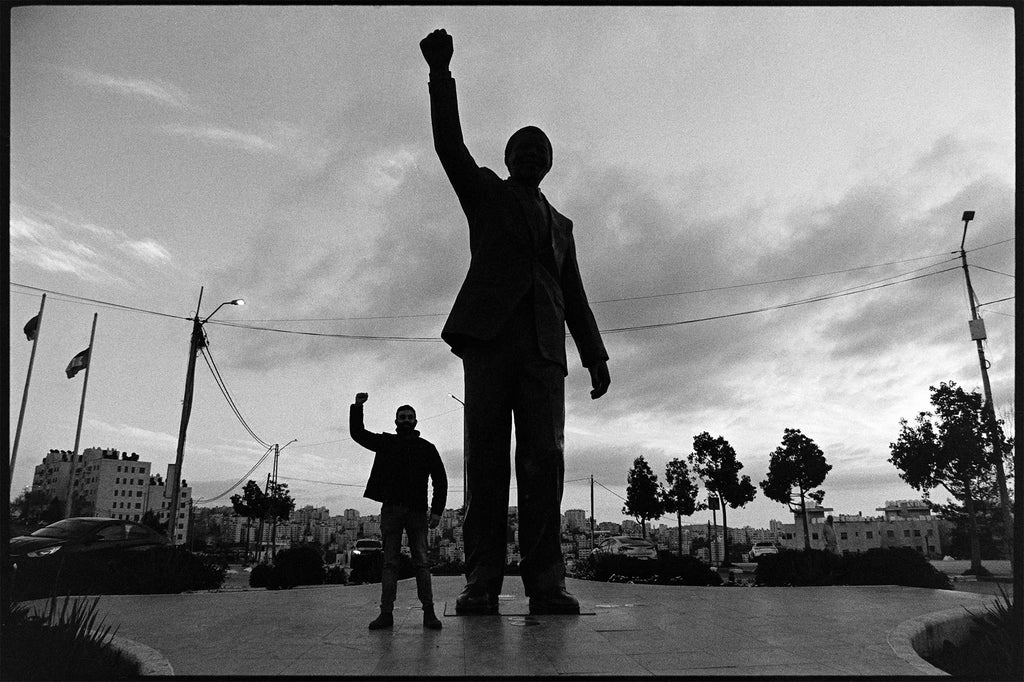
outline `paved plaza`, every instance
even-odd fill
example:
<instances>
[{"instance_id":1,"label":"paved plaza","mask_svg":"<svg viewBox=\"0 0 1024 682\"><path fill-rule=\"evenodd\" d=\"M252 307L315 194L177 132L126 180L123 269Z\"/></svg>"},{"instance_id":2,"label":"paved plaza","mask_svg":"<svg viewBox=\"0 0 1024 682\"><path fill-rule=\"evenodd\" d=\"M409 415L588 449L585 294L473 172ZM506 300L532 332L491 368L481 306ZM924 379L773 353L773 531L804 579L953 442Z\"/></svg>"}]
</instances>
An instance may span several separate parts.
<instances>
[{"instance_id":1,"label":"paved plaza","mask_svg":"<svg viewBox=\"0 0 1024 682\"><path fill-rule=\"evenodd\" d=\"M500 616L449 616L464 578L435 576L434 593L443 631L424 630L413 579L400 581L393 630L369 631L366 626L378 613L379 583L357 586L305 586L288 590L240 589L172 595L113 595L100 597L99 612L118 628L117 637L157 663L156 670L177 675L352 676L686 676L916 676L939 673L892 639L902 624L941 611L983 610L993 596L966 591L883 586L846 586L791 588L755 587L699 587L616 584L568 579L568 589L580 599L585 615L530 617L519 577L506 578Z\"/></svg>"}]
</instances>

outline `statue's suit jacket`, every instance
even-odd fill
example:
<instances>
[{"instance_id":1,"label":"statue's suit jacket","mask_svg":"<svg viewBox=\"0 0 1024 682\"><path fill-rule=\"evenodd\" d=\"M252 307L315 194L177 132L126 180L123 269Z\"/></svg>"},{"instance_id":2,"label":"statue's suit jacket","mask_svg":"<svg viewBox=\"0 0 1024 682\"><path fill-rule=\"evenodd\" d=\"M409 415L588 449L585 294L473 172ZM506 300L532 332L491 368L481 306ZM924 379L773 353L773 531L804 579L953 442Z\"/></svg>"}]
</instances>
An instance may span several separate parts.
<instances>
[{"instance_id":1,"label":"statue's suit jacket","mask_svg":"<svg viewBox=\"0 0 1024 682\"><path fill-rule=\"evenodd\" d=\"M455 81L449 75L442 77L432 74L429 87L435 150L456 193L469 223L471 259L470 267L441 334L456 355L468 344L492 340L500 333L519 304L529 297L532 303L541 355L567 369L565 349L566 325L576 344L584 367L609 359L588 302L578 267L571 221L556 211L541 194L550 229L531 224L528 213L510 180L502 180L488 168L478 166L464 144L459 117Z\"/></svg>"}]
</instances>

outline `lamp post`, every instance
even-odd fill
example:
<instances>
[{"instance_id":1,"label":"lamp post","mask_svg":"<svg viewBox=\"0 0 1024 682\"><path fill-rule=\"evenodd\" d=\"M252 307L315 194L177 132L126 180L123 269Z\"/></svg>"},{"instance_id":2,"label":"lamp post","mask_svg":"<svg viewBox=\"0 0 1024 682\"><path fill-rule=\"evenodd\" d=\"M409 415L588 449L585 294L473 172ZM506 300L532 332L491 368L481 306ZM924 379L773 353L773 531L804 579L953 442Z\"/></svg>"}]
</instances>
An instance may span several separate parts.
<instances>
[{"instance_id":1,"label":"lamp post","mask_svg":"<svg viewBox=\"0 0 1024 682\"><path fill-rule=\"evenodd\" d=\"M468 496L468 480L467 465L468 443L468 436L466 427L465 410L465 402L449 392L448 396L462 405L464 417L463 421L464 423L463 452L464 456L463 467L463 513L465 513Z\"/></svg>"},{"instance_id":2,"label":"lamp post","mask_svg":"<svg viewBox=\"0 0 1024 682\"><path fill-rule=\"evenodd\" d=\"M181 483L181 471L183 460L185 439L192 406L196 357L200 348L205 346L205 340L202 326L224 305L244 305L244 300L238 299L224 302L217 306L211 314L200 320L199 313L203 291L202 286L193 322L188 361L184 397L176 454L176 458L170 481L171 487L169 503L169 517L167 523L168 537L172 545L175 544L176 525Z\"/></svg>"},{"instance_id":3,"label":"lamp post","mask_svg":"<svg viewBox=\"0 0 1024 682\"><path fill-rule=\"evenodd\" d=\"M965 211L962 216L964 228L959 252L964 273L971 313L969 328L972 340L976 342L984 393L983 417L990 433L993 446L996 477L1004 526L1003 541L1004 548L1011 560L1014 573L1019 571L1018 561L1013 546L1013 521L1011 513L998 426L996 420L988 371L989 362L985 358L983 342L987 337L983 320L978 316L975 295L971 282L964 247L969 222L975 218L975 211Z\"/></svg>"}]
</instances>

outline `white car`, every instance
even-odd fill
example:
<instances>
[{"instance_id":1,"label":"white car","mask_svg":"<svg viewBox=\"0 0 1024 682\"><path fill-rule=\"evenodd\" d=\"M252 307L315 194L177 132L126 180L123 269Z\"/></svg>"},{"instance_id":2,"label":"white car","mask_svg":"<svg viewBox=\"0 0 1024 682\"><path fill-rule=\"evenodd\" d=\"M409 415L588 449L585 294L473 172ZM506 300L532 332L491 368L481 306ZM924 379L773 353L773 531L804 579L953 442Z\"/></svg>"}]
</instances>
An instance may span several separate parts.
<instances>
[{"instance_id":1,"label":"white car","mask_svg":"<svg viewBox=\"0 0 1024 682\"><path fill-rule=\"evenodd\" d=\"M655 544L645 539L629 536L612 536L599 541L592 553L597 554L608 554L643 559L657 559L657 548Z\"/></svg>"},{"instance_id":2,"label":"white car","mask_svg":"<svg viewBox=\"0 0 1024 682\"><path fill-rule=\"evenodd\" d=\"M776 544L771 542L757 542L752 547L749 554L751 560L755 560L762 556L773 554L778 554L779 550Z\"/></svg>"}]
</instances>

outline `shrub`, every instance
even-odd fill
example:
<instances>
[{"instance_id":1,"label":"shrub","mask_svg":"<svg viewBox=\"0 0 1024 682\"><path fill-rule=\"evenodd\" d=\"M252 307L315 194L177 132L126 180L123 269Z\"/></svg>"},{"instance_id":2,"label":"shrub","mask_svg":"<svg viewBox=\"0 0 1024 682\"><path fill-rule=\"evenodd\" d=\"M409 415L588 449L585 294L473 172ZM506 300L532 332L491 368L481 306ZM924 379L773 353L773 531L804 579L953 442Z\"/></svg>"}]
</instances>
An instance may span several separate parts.
<instances>
[{"instance_id":1,"label":"shrub","mask_svg":"<svg viewBox=\"0 0 1024 682\"><path fill-rule=\"evenodd\" d=\"M782 550L778 554L761 556L756 572L755 584L770 586L872 585L886 584L937 589L952 589L948 578L934 567L915 549L903 548L874 548L862 553L839 556L823 550Z\"/></svg>"},{"instance_id":2,"label":"shrub","mask_svg":"<svg viewBox=\"0 0 1024 682\"><path fill-rule=\"evenodd\" d=\"M325 584L347 584L347 572L340 566L335 565L330 567L327 571L324 579Z\"/></svg>"},{"instance_id":3,"label":"shrub","mask_svg":"<svg viewBox=\"0 0 1024 682\"><path fill-rule=\"evenodd\" d=\"M1021 657L1024 638L1020 618L1015 616L1012 600L1000 586L1000 599L983 613L978 614L968 611L971 617L972 624L968 638L957 646L946 640L940 650L932 652L926 659L935 666L954 676L964 678L1003 680L1022 679L1024 672L1021 668Z\"/></svg>"},{"instance_id":4,"label":"shrub","mask_svg":"<svg viewBox=\"0 0 1024 682\"><path fill-rule=\"evenodd\" d=\"M113 556L94 556L89 553L74 555L72 559L16 572L13 582L13 597L18 600L41 598L52 595L117 594L157 594L219 588L224 582L225 570L219 563L207 561L182 547L160 547L137 552L126 552Z\"/></svg>"},{"instance_id":5,"label":"shrub","mask_svg":"<svg viewBox=\"0 0 1024 682\"><path fill-rule=\"evenodd\" d=\"M249 586L256 588L269 586L273 569L269 564L260 563L252 567L249 578Z\"/></svg>"},{"instance_id":6,"label":"shrub","mask_svg":"<svg viewBox=\"0 0 1024 682\"><path fill-rule=\"evenodd\" d=\"M124 656L111 642L116 630L112 631L111 626L104 627L104 619L96 624L96 610L99 599L71 601L69 595L58 612L56 597L51 597L43 613L16 604L7 612L0 638L3 655L0 659L0 679L37 680L79 679L85 680L134 679L140 675L141 670L137 662Z\"/></svg>"},{"instance_id":7,"label":"shrub","mask_svg":"<svg viewBox=\"0 0 1024 682\"><path fill-rule=\"evenodd\" d=\"M463 575L465 572L465 567L464 563L458 560L452 560L450 561L441 561L434 564L431 568L431 574L436 575L450 576L453 575Z\"/></svg>"},{"instance_id":8,"label":"shrub","mask_svg":"<svg viewBox=\"0 0 1024 682\"><path fill-rule=\"evenodd\" d=\"M836 584L863 585L892 584L911 587L919 587L935 589L952 589L952 585L946 575L936 569L920 552L908 547L874 548L862 553L848 555L843 558L836 572Z\"/></svg>"},{"instance_id":9,"label":"shrub","mask_svg":"<svg viewBox=\"0 0 1024 682\"><path fill-rule=\"evenodd\" d=\"M592 556L578 568L576 576L586 579L609 582L626 582L652 584L696 585L702 586L722 584L720 576L697 558L690 556L661 558L656 560L646 560L629 557L604 554L597 554Z\"/></svg>"},{"instance_id":10,"label":"shrub","mask_svg":"<svg viewBox=\"0 0 1024 682\"><path fill-rule=\"evenodd\" d=\"M755 575L755 584L769 586L817 586L834 584L832 575L840 560L837 555L821 550L795 550L783 549L779 553L760 556Z\"/></svg>"},{"instance_id":11,"label":"shrub","mask_svg":"<svg viewBox=\"0 0 1024 682\"><path fill-rule=\"evenodd\" d=\"M274 556L273 567L270 577L268 587L272 589L279 588L289 588L299 585L316 585L324 583L325 575L324 562L321 554L316 548L306 545L301 545L280 551Z\"/></svg>"}]
</instances>

